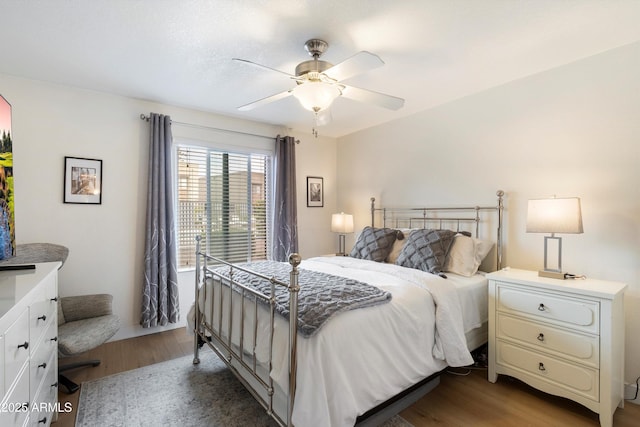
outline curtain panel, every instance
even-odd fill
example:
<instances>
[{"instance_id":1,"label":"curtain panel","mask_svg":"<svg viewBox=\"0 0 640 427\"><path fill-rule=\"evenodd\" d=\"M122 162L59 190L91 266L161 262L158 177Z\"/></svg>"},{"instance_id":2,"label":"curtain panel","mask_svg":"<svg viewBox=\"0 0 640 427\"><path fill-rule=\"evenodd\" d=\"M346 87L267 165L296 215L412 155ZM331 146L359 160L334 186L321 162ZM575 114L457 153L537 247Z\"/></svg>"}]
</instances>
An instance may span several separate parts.
<instances>
[{"instance_id":1,"label":"curtain panel","mask_svg":"<svg viewBox=\"0 0 640 427\"><path fill-rule=\"evenodd\" d=\"M291 253L298 252L297 213L295 145L295 138L287 136L281 137L276 137L274 164L274 208L272 250L271 258L277 261L286 261Z\"/></svg>"},{"instance_id":2,"label":"curtain panel","mask_svg":"<svg viewBox=\"0 0 640 427\"><path fill-rule=\"evenodd\" d=\"M150 113L150 129L149 168L146 219L144 281L140 323L145 328L175 323L179 320L179 305L177 279L175 220L173 202L172 156L172 143L171 120L169 116Z\"/></svg>"}]
</instances>

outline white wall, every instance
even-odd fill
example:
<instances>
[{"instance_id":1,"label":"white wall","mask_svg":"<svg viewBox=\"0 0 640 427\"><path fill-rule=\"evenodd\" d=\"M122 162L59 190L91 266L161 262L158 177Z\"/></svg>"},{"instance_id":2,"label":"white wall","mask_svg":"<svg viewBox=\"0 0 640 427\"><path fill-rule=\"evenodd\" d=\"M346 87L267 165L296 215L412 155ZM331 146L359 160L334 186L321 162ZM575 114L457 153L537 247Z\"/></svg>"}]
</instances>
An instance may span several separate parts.
<instances>
[{"instance_id":1,"label":"white wall","mask_svg":"<svg viewBox=\"0 0 640 427\"><path fill-rule=\"evenodd\" d=\"M338 207L356 213L357 228L369 223L369 199L372 195L388 205L461 204L494 204L496 189L506 190L506 266L538 270L542 264L543 235L525 233L527 199L556 195L581 197L585 234L563 236L563 266L565 270L591 277L625 282L629 286L626 295L626 380L632 382L640 375L640 266L640 78L640 43L635 43L569 65L532 76L399 120L338 139Z\"/></svg>"},{"instance_id":2,"label":"white wall","mask_svg":"<svg viewBox=\"0 0 640 427\"><path fill-rule=\"evenodd\" d=\"M302 140L297 149L297 183L299 246L299 253L305 258L336 252L338 248L337 236L330 232L331 214L338 212L337 202L337 181L336 177L337 163L337 151L335 139L319 136L315 138L311 134L294 132L291 134ZM307 196L306 181L307 176L323 177L324 195L324 207L306 207L306 200Z\"/></svg>"},{"instance_id":3,"label":"white wall","mask_svg":"<svg viewBox=\"0 0 640 427\"><path fill-rule=\"evenodd\" d=\"M66 245L70 251L69 258L60 272L60 296L104 292L114 294L114 310L122 319L123 326L114 340L158 331L179 325L145 329L139 326L142 273L149 125L138 117L142 113L156 112L170 115L174 121L198 124L264 135L291 134L302 141L297 147L298 167L297 171L300 226L300 252L306 257L333 251L334 236L329 230L330 215L335 209L336 194L335 190L336 150L335 139L315 138L309 133L296 133L277 127L118 96L0 75L0 92L12 105L12 132L14 151L16 233L17 243L48 242ZM103 197L101 205L63 204L63 170L64 156L94 158L103 160ZM325 176L325 209L306 209L305 175ZM193 274L180 272L181 325L193 300ZM210 138L212 133L184 126L173 126L174 137ZM213 133L227 142L234 140L233 134Z\"/></svg>"}]
</instances>

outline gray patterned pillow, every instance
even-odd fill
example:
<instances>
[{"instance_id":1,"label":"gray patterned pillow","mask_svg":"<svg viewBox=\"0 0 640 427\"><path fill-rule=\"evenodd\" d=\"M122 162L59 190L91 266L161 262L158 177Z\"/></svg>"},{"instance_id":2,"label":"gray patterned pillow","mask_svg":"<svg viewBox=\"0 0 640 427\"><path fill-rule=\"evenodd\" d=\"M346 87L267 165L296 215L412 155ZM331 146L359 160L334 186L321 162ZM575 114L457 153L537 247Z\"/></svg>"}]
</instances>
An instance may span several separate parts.
<instances>
[{"instance_id":1,"label":"gray patterned pillow","mask_svg":"<svg viewBox=\"0 0 640 427\"><path fill-rule=\"evenodd\" d=\"M366 226L363 230L355 244L350 254L351 257L382 262L385 260L392 248L393 244L396 239L398 231L390 228L374 228Z\"/></svg>"},{"instance_id":2,"label":"gray patterned pillow","mask_svg":"<svg viewBox=\"0 0 640 427\"><path fill-rule=\"evenodd\" d=\"M421 230L415 230L411 232L396 261L396 265L417 269L446 277L442 272L444 268L445 261L455 236L456 232L449 230L438 230L425 229Z\"/></svg>"}]
</instances>

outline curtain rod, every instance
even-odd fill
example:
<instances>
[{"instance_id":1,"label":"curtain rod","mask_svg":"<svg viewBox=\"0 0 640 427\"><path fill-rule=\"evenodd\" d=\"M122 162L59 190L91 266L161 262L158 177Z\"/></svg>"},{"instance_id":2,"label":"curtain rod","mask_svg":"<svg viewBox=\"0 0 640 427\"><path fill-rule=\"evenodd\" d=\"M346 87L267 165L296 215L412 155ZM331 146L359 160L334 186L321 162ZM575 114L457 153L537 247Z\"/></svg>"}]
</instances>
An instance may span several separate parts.
<instances>
[{"instance_id":1,"label":"curtain rod","mask_svg":"<svg viewBox=\"0 0 640 427\"><path fill-rule=\"evenodd\" d=\"M231 133L257 137L264 138L272 140L278 137L279 135L276 137L262 135L245 132L226 129L218 128L210 126L194 124L182 122L171 120L172 123L194 128L214 130L219 131ZM144 114L140 114L140 119L149 122L151 116L147 116ZM295 140L296 145L300 143L299 140Z\"/></svg>"}]
</instances>

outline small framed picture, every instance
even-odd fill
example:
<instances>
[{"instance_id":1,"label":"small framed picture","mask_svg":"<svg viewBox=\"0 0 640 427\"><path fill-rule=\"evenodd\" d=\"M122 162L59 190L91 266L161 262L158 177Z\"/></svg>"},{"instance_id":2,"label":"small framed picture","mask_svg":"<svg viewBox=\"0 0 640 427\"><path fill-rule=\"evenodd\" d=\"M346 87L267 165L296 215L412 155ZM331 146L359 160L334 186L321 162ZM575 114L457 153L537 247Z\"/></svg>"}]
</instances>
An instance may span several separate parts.
<instances>
[{"instance_id":1,"label":"small framed picture","mask_svg":"<svg viewBox=\"0 0 640 427\"><path fill-rule=\"evenodd\" d=\"M317 177L307 176L307 207L323 207L323 177Z\"/></svg>"},{"instance_id":2,"label":"small framed picture","mask_svg":"<svg viewBox=\"0 0 640 427\"><path fill-rule=\"evenodd\" d=\"M64 203L91 204L101 204L102 176L102 160L71 157L65 157L64 192Z\"/></svg>"}]
</instances>

